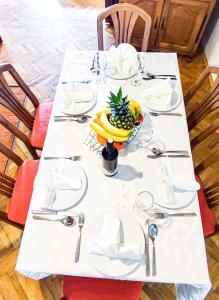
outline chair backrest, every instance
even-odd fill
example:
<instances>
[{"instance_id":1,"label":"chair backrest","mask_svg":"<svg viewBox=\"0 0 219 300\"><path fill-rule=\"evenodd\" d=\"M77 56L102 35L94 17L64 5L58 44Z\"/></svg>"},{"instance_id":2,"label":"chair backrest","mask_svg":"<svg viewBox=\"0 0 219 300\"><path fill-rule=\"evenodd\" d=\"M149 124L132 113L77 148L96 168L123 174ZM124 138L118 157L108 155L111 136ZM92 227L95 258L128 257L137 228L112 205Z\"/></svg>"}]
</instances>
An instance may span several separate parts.
<instances>
[{"instance_id":1,"label":"chair backrest","mask_svg":"<svg viewBox=\"0 0 219 300\"><path fill-rule=\"evenodd\" d=\"M187 118L189 130L191 130L201 121L212 112L219 108L219 67L208 66L192 86L189 90L184 97L185 104L188 105L188 104L198 90L203 84L210 74L216 74L216 78L213 83L210 89L203 99L202 98L201 104L197 107L189 114Z\"/></svg>"},{"instance_id":2,"label":"chair backrest","mask_svg":"<svg viewBox=\"0 0 219 300\"><path fill-rule=\"evenodd\" d=\"M0 64L0 104L1 104L7 108L22 121L25 125L26 126L31 130L33 126L34 118L30 112L21 104L7 82L6 78L4 73L9 72L10 74L16 82L21 89L30 100L35 108L39 107L39 102L35 96L16 71L11 64Z\"/></svg>"},{"instance_id":3,"label":"chair backrest","mask_svg":"<svg viewBox=\"0 0 219 300\"><path fill-rule=\"evenodd\" d=\"M151 26L151 17L142 9L132 4L126 3L122 3L120 4L116 4L111 6L107 8L98 16L97 21L98 48L100 50L104 50L103 39L103 28L102 23L107 17L111 16L114 27L115 34L116 46L117 46L121 43L130 43L131 38L134 26L138 18L139 17L143 19L145 23L145 26L141 51L146 51L147 49Z\"/></svg>"},{"instance_id":4,"label":"chair backrest","mask_svg":"<svg viewBox=\"0 0 219 300\"><path fill-rule=\"evenodd\" d=\"M15 180L10 177L2 172L0 170L0 194L5 195L3 196L11 197L13 191L14 183L15 185ZM22 165L23 161L19 156L10 149L4 145L5 144L0 143L0 152L9 159L11 160L18 166Z\"/></svg>"}]
</instances>

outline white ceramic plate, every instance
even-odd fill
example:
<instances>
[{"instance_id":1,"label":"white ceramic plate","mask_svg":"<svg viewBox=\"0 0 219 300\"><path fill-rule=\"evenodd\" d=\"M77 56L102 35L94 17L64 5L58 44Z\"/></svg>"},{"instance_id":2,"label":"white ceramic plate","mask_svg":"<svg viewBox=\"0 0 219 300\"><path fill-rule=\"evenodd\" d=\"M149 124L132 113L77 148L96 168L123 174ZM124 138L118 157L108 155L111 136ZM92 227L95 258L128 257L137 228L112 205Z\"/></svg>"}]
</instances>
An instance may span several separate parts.
<instances>
[{"instance_id":1,"label":"white ceramic plate","mask_svg":"<svg viewBox=\"0 0 219 300\"><path fill-rule=\"evenodd\" d=\"M160 164L159 163L155 164L154 163L154 168L151 173L151 191L154 197L154 199L155 203L164 208L173 209L177 209L182 208L186 206L191 202L193 201L195 196L197 192L191 191L175 190L175 198L174 202L169 202L165 201L162 190L163 189L157 187L161 186L161 180L162 176ZM177 164L177 162L175 162L175 167ZM180 164L178 167L180 168Z\"/></svg>"},{"instance_id":2,"label":"white ceramic plate","mask_svg":"<svg viewBox=\"0 0 219 300\"><path fill-rule=\"evenodd\" d=\"M114 277L123 276L128 274L132 272L139 267L142 260L138 261L134 261L125 259L113 259L106 256L97 255L88 253L89 260L96 270L103 274L107 276ZM127 214L117 216L121 219L120 220L122 225L124 237L124 242L130 243L134 243L138 242L141 246L142 259L145 251L145 241L143 232L140 226L137 222L131 215ZM101 229L102 224L104 215L102 215L94 219L93 224L89 224L86 238L87 242L87 248L88 250L89 241L96 238L98 233Z\"/></svg>"},{"instance_id":3,"label":"white ceramic plate","mask_svg":"<svg viewBox=\"0 0 219 300\"><path fill-rule=\"evenodd\" d=\"M119 73L114 66L112 66L108 64L106 67L105 71L105 75L113 79L118 80L124 80L134 77L136 75L138 68L138 66L137 65L132 67L130 70L130 73L128 74Z\"/></svg>"},{"instance_id":4,"label":"white ceramic plate","mask_svg":"<svg viewBox=\"0 0 219 300\"><path fill-rule=\"evenodd\" d=\"M58 110L64 114L69 115L77 115L86 113L92 109L95 106L96 102L96 94L97 93L93 92L93 97L91 101L85 102L76 102L75 105L65 109L61 106L61 102L59 101L56 102L56 106Z\"/></svg>"},{"instance_id":5,"label":"white ceramic plate","mask_svg":"<svg viewBox=\"0 0 219 300\"><path fill-rule=\"evenodd\" d=\"M144 101L143 106L143 107L148 109L152 111L159 112L166 112L174 110L180 103L182 98L180 93L177 89L175 84L173 83L172 82L173 91L170 106L166 108L164 108L160 106L156 102L156 100L148 100L148 99ZM156 80L156 85L158 81L159 80ZM161 82L164 80L160 80Z\"/></svg>"},{"instance_id":6,"label":"white ceramic plate","mask_svg":"<svg viewBox=\"0 0 219 300\"><path fill-rule=\"evenodd\" d=\"M76 206L81 200L86 192L87 186L87 177L85 172L82 167L75 162L65 159L63 161L64 165L63 170L63 176L69 178L77 176L77 178L81 180L81 189L77 190L57 190L56 193L55 199L52 205L49 209L52 210L57 210L59 211L68 209Z\"/></svg>"}]
</instances>

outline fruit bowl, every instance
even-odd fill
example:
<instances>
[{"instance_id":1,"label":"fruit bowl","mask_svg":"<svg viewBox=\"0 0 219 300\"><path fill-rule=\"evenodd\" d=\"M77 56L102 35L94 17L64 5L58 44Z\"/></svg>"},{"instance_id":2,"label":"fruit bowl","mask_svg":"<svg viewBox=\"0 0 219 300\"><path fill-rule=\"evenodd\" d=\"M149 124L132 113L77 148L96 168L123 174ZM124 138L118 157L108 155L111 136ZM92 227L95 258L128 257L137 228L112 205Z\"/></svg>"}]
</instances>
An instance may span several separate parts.
<instances>
[{"instance_id":1,"label":"fruit bowl","mask_svg":"<svg viewBox=\"0 0 219 300\"><path fill-rule=\"evenodd\" d=\"M110 93L108 105L105 109L100 111L96 113L96 118L92 120L89 124L92 130L95 134L95 138L97 142L101 145L105 145L108 138L114 139L114 144L117 149L120 150L124 148L124 143L128 143L135 137L136 133L136 129L138 129L143 120L143 115L141 112L141 106L135 100L131 99L127 96L123 97L122 94L122 89L120 88L117 94Z\"/></svg>"}]
</instances>

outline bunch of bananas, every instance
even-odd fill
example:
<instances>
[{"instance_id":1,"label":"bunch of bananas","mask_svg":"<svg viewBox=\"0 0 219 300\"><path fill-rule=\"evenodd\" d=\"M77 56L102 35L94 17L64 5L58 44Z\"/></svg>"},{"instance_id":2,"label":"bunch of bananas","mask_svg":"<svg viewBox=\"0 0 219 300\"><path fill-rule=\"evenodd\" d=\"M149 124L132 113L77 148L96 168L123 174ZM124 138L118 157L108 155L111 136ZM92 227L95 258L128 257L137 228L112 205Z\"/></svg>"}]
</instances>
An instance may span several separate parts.
<instances>
[{"instance_id":1,"label":"bunch of bananas","mask_svg":"<svg viewBox=\"0 0 219 300\"><path fill-rule=\"evenodd\" d=\"M134 131L134 128L133 128L129 130L117 128L111 124L110 125L109 118L111 111L110 113L110 108L107 108L103 110L96 113L97 117L89 124L92 129L93 130L100 136L105 139L112 138L115 142L119 142L120 143L126 141ZM141 110L141 106L135 100L131 99L129 99L129 108L132 115L135 121L137 121L139 117Z\"/></svg>"}]
</instances>

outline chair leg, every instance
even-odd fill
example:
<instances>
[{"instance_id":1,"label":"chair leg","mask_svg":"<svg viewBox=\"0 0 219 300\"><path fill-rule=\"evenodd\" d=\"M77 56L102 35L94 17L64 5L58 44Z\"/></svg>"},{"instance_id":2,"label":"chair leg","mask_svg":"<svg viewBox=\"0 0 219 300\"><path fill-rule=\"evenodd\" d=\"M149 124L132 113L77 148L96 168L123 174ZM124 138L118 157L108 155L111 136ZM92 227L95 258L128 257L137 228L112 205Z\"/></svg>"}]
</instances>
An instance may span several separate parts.
<instances>
[{"instance_id":1,"label":"chair leg","mask_svg":"<svg viewBox=\"0 0 219 300\"><path fill-rule=\"evenodd\" d=\"M0 221L3 221L8 224L18 228L18 229L22 229L22 230L24 229L24 225L19 224L8 219L8 216L6 212L4 212L0 211Z\"/></svg>"}]
</instances>

